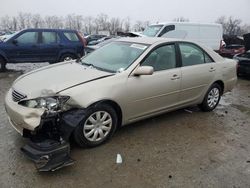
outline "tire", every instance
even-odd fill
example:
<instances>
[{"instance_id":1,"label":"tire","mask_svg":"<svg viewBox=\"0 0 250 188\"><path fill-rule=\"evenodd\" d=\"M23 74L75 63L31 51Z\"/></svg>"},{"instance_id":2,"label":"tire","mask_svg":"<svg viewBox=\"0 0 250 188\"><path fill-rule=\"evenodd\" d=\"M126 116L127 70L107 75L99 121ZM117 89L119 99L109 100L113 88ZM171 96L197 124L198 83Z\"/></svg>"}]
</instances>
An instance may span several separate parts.
<instances>
[{"instance_id":1,"label":"tire","mask_svg":"<svg viewBox=\"0 0 250 188\"><path fill-rule=\"evenodd\" d=\"M0 57L0 64L1 68L0 66L0 72L5 72L6 70L6 60L5 62L4 58Z\"/></svg>"},{"instance_id":2,"label":"tire","mask_svg":"<svg viewBox=\"0 0 250 188\"><path fill-rule=\"evenodd\" d=\"M64 54L60 57L59 61L61 62L66 61L70 61L77 58L76 57L76 56L72 54L66 53L68 54Z\"/></svg>"},{"instance_id":3,"label":"tire","mask_svg":"<svg viewBox=\"0 0 250 188\"><path fill-rule=\"evenodd\" d=\"M209 89L206 94L203 101L199 106L202 111L207 112L214 110L219 103L222 93L222 89L220 85L216 83L214 83Z\"/></svg>"},{"instance_id":4,"label":"tire","mask_svg":"<svg viewBox=\"0 0 250 188\"><path fill-rule=\"evenodd\" d=\"M81 147L95 147L100 145L104 143L109 139L111 138L115 131L117 127L118 123L118 118L117 114L114 109L110 106L105 104L100 104L87 109L86 115L82 121L76 128L73 133L73 136L76 143ZM98 119L98 115L99 113L99 117Z\"/></svg>"}]
</instances>

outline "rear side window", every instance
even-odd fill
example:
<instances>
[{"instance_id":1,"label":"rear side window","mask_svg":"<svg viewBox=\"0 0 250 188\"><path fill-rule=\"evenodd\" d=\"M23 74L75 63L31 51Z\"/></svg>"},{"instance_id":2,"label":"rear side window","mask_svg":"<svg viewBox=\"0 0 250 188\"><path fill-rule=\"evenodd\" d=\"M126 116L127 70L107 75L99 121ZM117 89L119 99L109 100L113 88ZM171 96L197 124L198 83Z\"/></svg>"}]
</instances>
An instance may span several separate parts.
<instances>
[{"instance_id":1,"label":"rear side window","mask_svg":"<svg viewBox=\"0 0 250 188\"><path fill-rule=\"evenodd\" d=\"M18 43L23 44L36 44L38 40L38 32L26 32L24 33L18 37L16 39Z\"/></svg>"},{"instance_id":2,"label":"rear side window","mask_svg":"<svg viewBox=\"0 0 250 188\"><path fill-rule=\"evenodd\" d=\"M179 44L181 55L182 62L182 66L189 66L201 64L213 62L213 60L202 50L197 46L193 44L186 43L182 43L180 44Z\"/></svg>"},{"instance_id":3,"label":"rear side window","mask_svg":"<svg viewBox=\"0 0 250 188\"><path fill-rule=\"evenodd\" d=\"M59 42L59 38L56 32L42 32L42 43L45 44L50 44L57 43Z\"/></svg>"},{"instance_id":4,"label":"rear side window","mask_svg":"<svg viewBox=\"0 0 250 188\"><path fill-rule=\"evenodd\" d=\"M68 40L75 42L79 41L79 39L76 33L72 32L64 32L64 34Z\"/></svg>"}]
</instances>

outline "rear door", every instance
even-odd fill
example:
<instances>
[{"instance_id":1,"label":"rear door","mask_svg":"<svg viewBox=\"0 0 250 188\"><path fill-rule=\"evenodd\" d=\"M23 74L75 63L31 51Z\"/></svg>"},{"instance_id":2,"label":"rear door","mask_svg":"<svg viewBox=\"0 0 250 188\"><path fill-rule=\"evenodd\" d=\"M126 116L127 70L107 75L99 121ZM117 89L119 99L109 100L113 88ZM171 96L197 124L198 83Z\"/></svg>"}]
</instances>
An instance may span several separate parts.
<instances>
[{"instance_id":1,"label":"rear door","mask_svg":"<svg viewBox=\"0 0 250 188\"><path fill-rule=\"evenodd\" d=\"M66 43L64 44L68 46L64 46L66 47L71 51L73 52L75 56L80 56L84 55L84 44L80 37L77 33L78 32L72 31L67 31L63 32L63 33L66 38Z\"/></svg>"},{"instance_id":2,"label":"rear door","mask_svg":"<svg viewBox=\"0 0 250 188\"><path fill-rule=\"evenodd\" d=\"M40 57L42 61L53 62L55 62L57 59L59 55L60 50L62 47L61 41L59 36L58 36L57 32L53 31L43 31L42 33L41 31L41 36L40 53Z\"/></svg>"},{"instance_id":3,"label":"rear door","mask_svg":"<svg viewBox=\"0 0 250 188\"><path fill-rule=\"evenodd\" d=\"M183 104L187 103L191 103L196 100L200 98L203 93L206 92L207 88L211 85L214 79L216 71L216 65L213 61L211 57L210 58L206 52L196 45L191 43L179 43L179 47L180 51L182 65L181 70L182 79L181 86L181 91L180 100Z\"/></svg>"},{"instance_id":4,"label":"rear door","mask_svg":"<svg viewBox=\"0 0 250 188\"><path fill-rule=\"evenodd\" d=\"M132 121L138 118L160 112L177 105L179 101L179 97L181 78L181 68L177 66L175 48L175 44L167 44L157 48L151 52L148 56L141 64L141 66L151 66L155 69L153 75L134 76L130 76L127 83L128 99L128 107L129 111L128 118Z\"/></svg>"},{"instance_id":5,"label":"rear door","mask_svg":"<svg viewBox=\"0 0 250 188\"><path fill-rule=\"evenodd\" d=\"M10 41L9 44L10 45L8 51L7 51L10 62L35 62L40 61L39 56L40 51L38 41L39 36L39 32L37 31L25 31L13 38L14 39Z\"/></svg>"}]
</instances>

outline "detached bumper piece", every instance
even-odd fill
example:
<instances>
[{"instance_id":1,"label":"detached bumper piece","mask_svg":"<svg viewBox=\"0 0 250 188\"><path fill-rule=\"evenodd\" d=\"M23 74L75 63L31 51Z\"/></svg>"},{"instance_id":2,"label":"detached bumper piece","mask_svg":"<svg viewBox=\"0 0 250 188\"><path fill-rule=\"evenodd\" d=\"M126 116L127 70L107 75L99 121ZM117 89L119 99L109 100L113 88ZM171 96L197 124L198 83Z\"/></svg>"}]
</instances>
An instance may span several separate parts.
<instances>
[{"instance_id":1,"label":"detached bumper piece","mask_svg":"<svg viewBox=\"0 0 250 188\"><path fill-rule=\"evenodd\" d=\"M47 140L38 141L34 142L30 141L25 146L21 148L21 151L29 158L33 161L34 161L36 166L39 171L54 171L66 166L72 165L75 161L70 158L70 146L68 142L62 141L58 141L50 139L45 139Z\"/></svg>"}]
</instances>

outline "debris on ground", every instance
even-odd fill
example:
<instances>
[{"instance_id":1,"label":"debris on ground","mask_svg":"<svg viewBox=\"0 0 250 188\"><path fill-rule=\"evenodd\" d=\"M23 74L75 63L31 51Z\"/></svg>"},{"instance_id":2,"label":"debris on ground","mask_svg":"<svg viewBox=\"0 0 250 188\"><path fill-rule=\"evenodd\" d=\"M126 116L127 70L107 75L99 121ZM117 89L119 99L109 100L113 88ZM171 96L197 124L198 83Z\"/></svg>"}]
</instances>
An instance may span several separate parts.
<instances>
[{"instance_id":1,"label":"debris on ground","mask_svg":"<svg viewBox=\"0 0 250 188\"><path fill-rule=\"evenodd\" d=\"M116 163L118 164L122 164L122 158L120 154L117 154Z\"/></svg>"}]
</instances>

